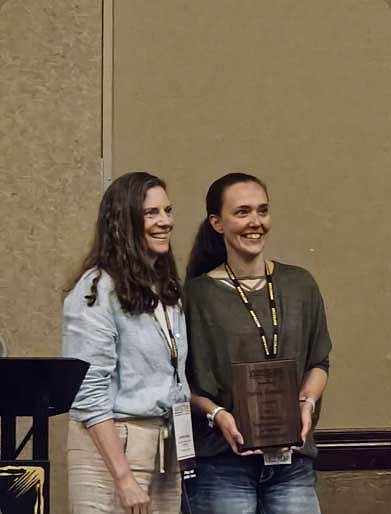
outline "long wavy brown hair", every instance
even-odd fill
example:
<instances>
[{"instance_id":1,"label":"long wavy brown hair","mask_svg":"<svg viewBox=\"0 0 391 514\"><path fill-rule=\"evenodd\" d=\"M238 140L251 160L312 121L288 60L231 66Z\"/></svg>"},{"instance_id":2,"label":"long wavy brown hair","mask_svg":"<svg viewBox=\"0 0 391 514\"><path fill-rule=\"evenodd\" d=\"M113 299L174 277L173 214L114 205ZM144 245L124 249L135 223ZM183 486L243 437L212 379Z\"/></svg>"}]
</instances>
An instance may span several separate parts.
<instances>
[{"instance_id":1,"label":"long wavy brown hair","mask_svg":"<svg viewBox=\"0 0 391 514\"><path fill-rule=\"evenodd\" d=\"M179 300L181 293L178 275L171 248L167 254L159 255L153 265L148 257L144 236L144 216L143 205L147 191L154 187L161 187L166 190L166 183L159 178L146 172L130 172L119 177L107 189L100 204L93 243L78 273L67 290L71 290L86 271L93 268L97 269L97 274L93 281L90 294L85 297L89 307L95 304L98 294L98 283L104 270L110 275L113 281L116 294L123 310L132 314L151 312L156 308L159 298L165 305L175 305Z\"/></svg>"}]
</instances>

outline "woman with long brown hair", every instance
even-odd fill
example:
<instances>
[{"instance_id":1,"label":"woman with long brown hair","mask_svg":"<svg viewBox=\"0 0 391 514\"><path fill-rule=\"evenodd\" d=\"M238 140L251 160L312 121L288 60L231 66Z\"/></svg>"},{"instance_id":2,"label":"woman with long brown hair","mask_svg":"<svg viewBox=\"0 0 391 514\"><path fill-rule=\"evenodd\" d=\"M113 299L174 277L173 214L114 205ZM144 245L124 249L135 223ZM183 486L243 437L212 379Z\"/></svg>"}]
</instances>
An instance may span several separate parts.
<instances>
[{"instance_id":1,"label":"woman with long brown hair","mask_svg":"<svg viewBox=\"0 0 391 514\"><path fill-rule=\"evenodd\" d=\"M173 226L172 207L167 196L165 183L157 177L145 172L126 173L114 181L104 194L100 206L94 241L82 267L64 303L63 347L65 356L81 358L91 364L70 411L68 447L69 482L71 513L76 514L142 514L157 513L178 514L180 510L180 476L175 462L171 433L171 410L174 404L188 400L189 391L184 372L187 349L185 323L180 301L180 285L169 241Z\"/></svg>"},{"instance_id":2,"label":"woman with long brown hair","mask_svg":"<svg viewBox=\"0 0 391 514\"><path fill-rule=\"evenodd\" d=\"M331 346L322 298L316 283L310 274L302 268L266 259L264 252L271 221L269 196L265 184L257 177L243 173L231 173L215 181L209 188L206 199L207 215L196 237L189 262L185 299L189 338L188 376L192 389L194 431L198 464L198 476L187 484L186 490L192 514L319 514L313 467L316 450L312 436L312 415L326 385L328 369L328 356ZM302 428L295 441L302 439L303 447L262 455L262 448L241 449L246 442L238 427L238 419L233 415L234 401L233 372L234 364L251 364L257 369L268 360L282 366L282 360L294 362L299 389L294 400ZM261 402L273 404L274 400L263 395ZM274 388L280 395L282 390L277 382ZM275 432L281 427L274 425Z\"/></svg>"}]
</instances>

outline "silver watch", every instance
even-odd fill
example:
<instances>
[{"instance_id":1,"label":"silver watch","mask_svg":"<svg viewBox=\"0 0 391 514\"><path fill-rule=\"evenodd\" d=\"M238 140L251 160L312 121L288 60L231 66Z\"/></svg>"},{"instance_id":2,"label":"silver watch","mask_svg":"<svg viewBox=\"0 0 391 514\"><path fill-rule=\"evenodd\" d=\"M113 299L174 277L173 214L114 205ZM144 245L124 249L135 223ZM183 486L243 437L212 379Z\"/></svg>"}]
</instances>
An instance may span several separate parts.
<instances>
[{"instance_id":1,"label":"silver watch","mask_svg":"<svg viewBox=\"0 0 391 514\"><path fill-rule=\"evenodd\" d=\"M208 421L208 424L210 428L214 428L215 424L214 420L217 413L224 410L224 411L227 410L223 407L221 406L217 406L212 412L206 414L206 417Z\"/></svg>"}]
</instances>

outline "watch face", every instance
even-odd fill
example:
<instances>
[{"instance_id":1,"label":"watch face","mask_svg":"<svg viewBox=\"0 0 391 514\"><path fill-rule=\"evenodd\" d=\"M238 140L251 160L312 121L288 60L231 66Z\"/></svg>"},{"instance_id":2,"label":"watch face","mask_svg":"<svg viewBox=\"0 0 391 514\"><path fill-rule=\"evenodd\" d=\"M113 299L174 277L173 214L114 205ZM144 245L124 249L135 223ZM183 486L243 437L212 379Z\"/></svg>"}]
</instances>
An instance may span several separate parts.
<instances>
[{"instance_id":1,"label":"watch face","mask_svg":"<svg viewBox=\"0 0 391 514\"><path fill-rule=\"evenodd\" d=\"M207 413L206 416L208 422L208 426L211 428L215 427L214 426L214 417L213 413Z\"/></svg>"},{"instance_id":2,"label":"watch face","mask_svg":"<svg viewBox=\"0 0 391 514\"><path fill-rule=\"evenodd\" d=\"M214 420L217 413L223 410L227 410L223 407L219 406L220 407L216 407L210 414L209 411L206 415L207 421L208 419L208 424L210 428L214 428L215 424Z\"/></svg>"}]
</instances>

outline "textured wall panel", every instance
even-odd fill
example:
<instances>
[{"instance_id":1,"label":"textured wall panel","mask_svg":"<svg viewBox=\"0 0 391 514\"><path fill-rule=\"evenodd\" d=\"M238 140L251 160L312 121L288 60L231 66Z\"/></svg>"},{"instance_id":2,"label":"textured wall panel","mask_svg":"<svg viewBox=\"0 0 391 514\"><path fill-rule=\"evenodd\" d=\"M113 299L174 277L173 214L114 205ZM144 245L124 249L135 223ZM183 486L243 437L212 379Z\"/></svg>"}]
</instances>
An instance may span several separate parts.
<instances>
[{"instance_id":1,"label":"textured wall panel","mask_svg":"<svg viewBox=\"0 0 391 514\"><path fill-rule=\"evenodd\" d=\"M391 293L391 236L389 192L391 188L391 8L382 0L312 2L236 0L184 2L180 0L153 2L119 0L115 3L114 174L120 174L126 169L152 169L166 178L176 210L175 248L183 271L196 226L204 215L204 197L211 180L230 170L252 170L264 178L270 187L273 223L268 252L271 257L306 267L314 273L325 296L334 344L330 385L326 396L321 422L323 427L379 427L391 425L391 407L375 400L391 395L391 354L389 342L391 334L388 322Z\"/></svg>"},{"instance_id":2,"label":"textured wall panel","mask_svg":"<svg viewBox=\"0 0 391 514\"><path fill-rule=\"evenodd\" d=\"M68 1L11 0L0 3L0 97L0 218L1 222L0 249L0 334L6 339L10 356L56 356L60 354L61 326L61 290L71 270L77 265L89 241L101 190L100 167L101 73L101 0ZM66 514L65 448L65 416L51 421L52 491L53 514Z\"/></svg>"},{"instance_id":3,"label":"textured wall panel","mask_svg":"<svg viewBox=\"0 0 391 514\"><path fill-rule=\"evenodd\" d=\"M390 514L391 510L391 472L372 471L370 472L362 472L348 473L344 472L324 473L319 473L318 489L322 511L322 514Z\"/></svg>"},{"instance_id":4,"label":"textured wall panel","mask_svg":"<svg viewBox=\"0 0 391 514\"><path fill-rule=\"evenodd\" d=\"M198 224L204 215L204 197L211 180L230 170L252 170L264 178L270 187L273 220L269 256L306 267L314 273L325 296L334 344L330 382L321 419L322 427L391 427L391 363L389 314L391 294L391 203L388 198L391 188L391 8L384 0L271 1L247 0L148 1L140 0L115 0L114 129L114 175L118 175L127 169L151 169L166 178L176 211L175 248L182 271ZM389 474L321 474L321 500L326 514L355 514L390 513L391 496Z\"/></svg>"}]
</instances>

